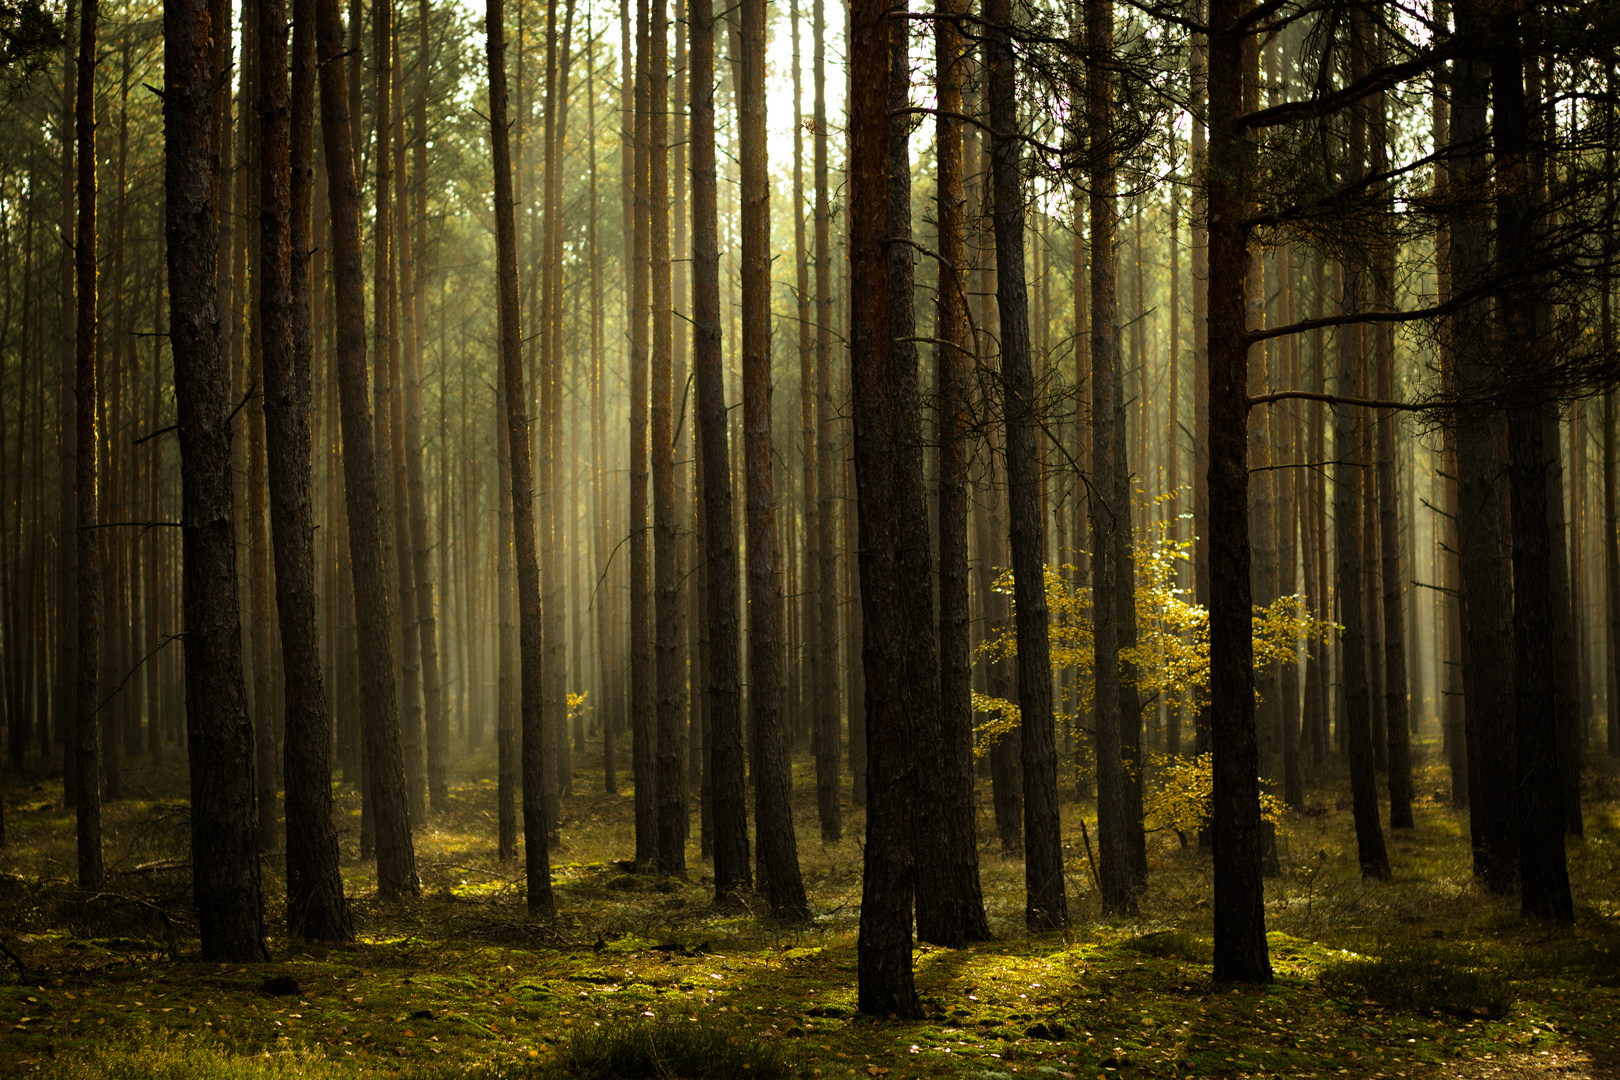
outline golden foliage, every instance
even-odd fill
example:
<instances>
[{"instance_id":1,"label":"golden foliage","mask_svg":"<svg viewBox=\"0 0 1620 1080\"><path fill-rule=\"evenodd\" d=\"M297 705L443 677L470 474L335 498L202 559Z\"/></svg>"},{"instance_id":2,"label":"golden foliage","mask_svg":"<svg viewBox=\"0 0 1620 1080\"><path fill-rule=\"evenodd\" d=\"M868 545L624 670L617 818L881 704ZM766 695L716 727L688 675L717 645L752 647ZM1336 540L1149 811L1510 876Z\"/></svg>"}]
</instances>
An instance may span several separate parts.
<instances>
[{"instance_id":1,"label":"golden foliage","mask_svg":"<svg viewBox=\"0 0 1620 1080\"><path fill-rule=\"evenodd\" d=\"M1208 612L1177 585L1177 564L1190 561L1193 541L1172 539L1168 523L1160 522L1154 529L1141 533L1134 550L1137 644L1120 652L1121 679L1135 687L1144 705L1158 698L1179 699L1184 708L1195 709L1206 699L1209 673ZM1061 719L1070 724L1090 706L1094 684L1093 592L1072 565L1045 566L1046 597L1049 611L1051 664L1054 674L1073 673L1064 685ZM1301 649L1322 638L1333 627L1314 618L1301 596L1295 593L1253 610L1255 667L1296 660ZM1019 724L1017 703L976 693L972 696L975 712L988 716L977 728L980 752ZM1016 636L1011 620L991 634L977 652L985 663L1009 660L1016 656ZM993 587L1010 596L1014 593L1011 570L999 574Z\"/></svg>"}]
</instances>

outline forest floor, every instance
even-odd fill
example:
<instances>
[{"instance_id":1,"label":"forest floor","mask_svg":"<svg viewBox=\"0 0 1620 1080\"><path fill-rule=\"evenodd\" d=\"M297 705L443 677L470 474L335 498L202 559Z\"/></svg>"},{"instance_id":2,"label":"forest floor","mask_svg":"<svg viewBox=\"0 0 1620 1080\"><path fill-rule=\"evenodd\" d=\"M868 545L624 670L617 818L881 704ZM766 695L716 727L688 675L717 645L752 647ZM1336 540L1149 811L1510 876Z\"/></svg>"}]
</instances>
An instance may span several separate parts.
<instances>
[{"instance_id":1,"label":"forest floor","mask_svg":"<svg viewBox=\"0 0 1620 1080\"><path fill-rule=\"evenodd\" d=\"M284 936L279 858L264 861L273 962L255 967L201 962L190 903L184 786L177 772L125 766L128 798L105 807L107 891L89 896L73 887L73 815L61 808L61 775L5 777L7 844L0 856L0 1072L77 1080L502 1076L523 1077L931 1077L1131 1080L1148 1077L1479 1078L1620 1079L1620 774L1604 759L1587 776L1586 838L1567 845L1579 917L1567 930L1522 921L1515 898L1491 898L1472 881L1465 814L1449 807L1449 783L1431 747L1418 749L1416 829L1389 834L1393 881L1361 881L1344 778L1329 772L1281 832L1282 874L1266 886L1274 984L1254 989L1211 985L1210 857L1153 833L1149 888L1134 919L1103 918L1078 841L1090 804L1067 806L1064 835L1076 841L1068 879L1072 930L1032 936L1022 929L1022 862L1002 856L988 818L981 823L983 880L995 941L961 950L918 947L915 971L927 1018L913 1022L857 1017L854 1007L863 815L846 804L842 842L820 842L808 760L796 764L798 844L814 917L807 925L779 926L746 910L716 911L694 839L689 882L626 874L617 863L633 854L631 794L603 795L600 759L580 761L563 812L563 846L552 853L559 919L549 928L525 920L522 870L495 861L495 787L492 760L462 762L449 806L416 834L424 891L419 903L380 904L370 868L354 860L359 810L351 787L339 785L346 876L360 938L353 946L310 946ZM608 1044L647 1037L653 1066L614 1064Z\"/></svg>"}]
</instances>

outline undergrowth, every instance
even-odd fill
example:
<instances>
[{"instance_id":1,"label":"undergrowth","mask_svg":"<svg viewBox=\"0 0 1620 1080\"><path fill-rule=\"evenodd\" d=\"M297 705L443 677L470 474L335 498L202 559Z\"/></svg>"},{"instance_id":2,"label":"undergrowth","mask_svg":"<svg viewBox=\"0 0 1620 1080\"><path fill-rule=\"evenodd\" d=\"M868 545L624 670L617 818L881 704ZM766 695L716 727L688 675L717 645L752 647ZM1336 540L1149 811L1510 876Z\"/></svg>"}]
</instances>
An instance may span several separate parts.
<instances>
[{"instance_id":1,"label":"undergrowth","mask_svg":"<svg viewBox=\"0 0 1620 1080\"><path fill-rule=\"evenodd\" d=\"M551 851L558 919L542 925L527 917L521 865L495 859L493 761L463 762L448 804L415 833L423 899L397 904L376 898L373 866L358 859L359 806L351 784L335 784L345 881L360 939L347 946L313 946L286 937L279 858L265 859L270 965L219 965L200 960L190 893L183 775L125 762L130 799L105 806L108 887L90 896L73 886L73 814L61 807L60 775L5 778L8 843L0 859L0 1070L72 1080L347 1080L352 1077L495 1080L921 1077L1064 1080L1271 1076L1405 1080L1473 1075L1484 1060L1561 1068L1564 1080L1617 1067L1614 1032L1620 1030L1620 789L1608 772L1590 774L1586 840L1568 845L1579 918L1570 930L1523 922L1513 897L1494 897L1473 884L1465 811L1453 810L1434 748L1417 747L1415 828L1386 834L1396 879L1371 883L1360 878L1344 776L1328 771L1308 789L1308 813L1287 815L1278 834L1283 873L1265 884L1273 984L1232 988L1212 983L1211 858L1167 832L1151 834L1149 883L1130 918L1104 914L1086 867L1081 823L1096 828L1090 803L1064 805L1072 928L1059 935L1024 931L1024 865L989 839L979 855L986 908L996 940L956 951L919 945L913 958L924 1017L913 1022L863 1018L854 1010L863 813L847 803L843 841L819 841L811 765L797 761L795 819L812 919L778 924L754 900L716 909L694 828L687 880L636 875L623 864L634 850L631 785L605 795L599 760L577 755L573 792L562 801L562 846ZM985 785L980 836L995 838Z\"/></svg>"}]
</instances>

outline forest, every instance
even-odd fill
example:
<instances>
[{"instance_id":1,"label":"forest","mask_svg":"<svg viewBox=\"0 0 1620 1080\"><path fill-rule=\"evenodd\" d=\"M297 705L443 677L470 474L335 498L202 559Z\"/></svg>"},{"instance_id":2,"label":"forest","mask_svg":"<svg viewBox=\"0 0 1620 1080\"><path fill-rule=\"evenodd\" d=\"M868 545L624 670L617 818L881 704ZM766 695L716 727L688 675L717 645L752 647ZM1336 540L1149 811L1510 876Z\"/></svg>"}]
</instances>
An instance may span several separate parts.
<instances>
[{"instance_id":1,"label":"forest","mask_svg":"<svg viewBox=\"0 0 1620 1080\"><path fill-rule=\"evenodd\" d=\"M1531 1078L1620 1077L1620 555L1616 395L1620 382L1620 4L1597 0L787 0L0 0L0 1069L72 1080L845 1078Z\"/></svg>"}]
</instances>

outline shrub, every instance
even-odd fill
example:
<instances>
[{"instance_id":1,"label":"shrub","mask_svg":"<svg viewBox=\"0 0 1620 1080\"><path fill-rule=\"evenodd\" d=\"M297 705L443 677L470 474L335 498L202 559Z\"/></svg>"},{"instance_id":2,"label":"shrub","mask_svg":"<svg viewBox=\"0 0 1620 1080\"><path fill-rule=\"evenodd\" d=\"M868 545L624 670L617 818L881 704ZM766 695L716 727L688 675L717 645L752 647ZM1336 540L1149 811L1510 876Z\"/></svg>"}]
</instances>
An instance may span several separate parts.
<instances>
[{"instance_id":1,"label":"shrub","mask_svg":"<svg viewBox=\"0 0 1620 1080\"><path fill-rule=\"evenodd\" d=\"M1318 983L1330 994L1355 1001L1371 1001L1389 1008L1418 1012L1430 1010L1464 1016L1504 1017L1514 1003L1512 982L1503 973L1483 963L1466 950L1421 944L1396 945L1382 956L1329 962L1318 971Z\"/></svg>"}]
</instances>

